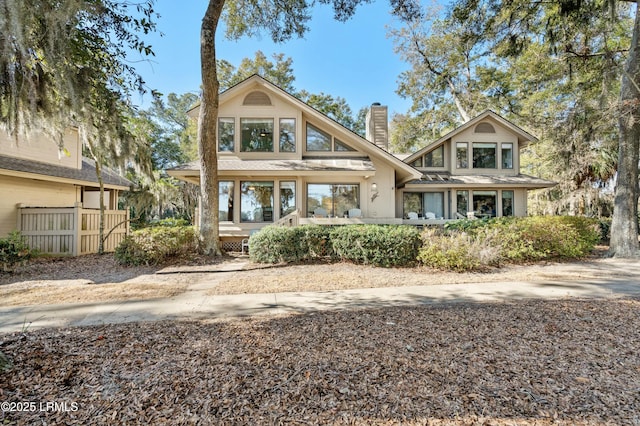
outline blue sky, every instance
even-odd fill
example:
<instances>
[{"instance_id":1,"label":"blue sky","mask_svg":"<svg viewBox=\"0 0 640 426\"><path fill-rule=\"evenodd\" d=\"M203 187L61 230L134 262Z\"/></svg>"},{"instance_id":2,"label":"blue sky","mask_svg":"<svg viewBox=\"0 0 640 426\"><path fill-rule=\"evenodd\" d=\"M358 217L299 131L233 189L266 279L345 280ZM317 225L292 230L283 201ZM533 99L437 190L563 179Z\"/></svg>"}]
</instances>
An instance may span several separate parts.
<instances>
[{"instance_id":1,"label":"blue sky","mask_svg":"<svg viewBox=\"0 0 640 426\"><path fill-rule=\"evenodd\" d=\"M393 25L394 21L388 12L388 1L378 1L360 6L353 18L345 23L340 23L333 20L331 8L325 5L318 5L309 24L310 30L304 39L295 39L283 44L273 44L267 35L261 38L245 38L237 42L224 39L224 28L219 27L216 41L218 58L227 60L237 67L244 57L253 58L255 51L260 50L271 60L273 53L282 53L293 59L293 68L296 80L293 85L299 90L304 89L311 93L324 93L344 97L355 113L362 107L378 102L389 106L389 112L405 113L410 105L410 101L402 99L395 93L398 75L407 67L393 51L392 41L386 37L388 25ZM151 63L142 62L135 65L149 86L165 94L172 93L198 92L200 85L200 57L199 48L200 24L207 4L207 0L157 0L155 9L161 16L158 22L159 31L165 34L161 37L154 35L149 40L156 54ZM141 102L143 107L147 106L150 98L148 94Z\"/></svg>"}]
</instances>

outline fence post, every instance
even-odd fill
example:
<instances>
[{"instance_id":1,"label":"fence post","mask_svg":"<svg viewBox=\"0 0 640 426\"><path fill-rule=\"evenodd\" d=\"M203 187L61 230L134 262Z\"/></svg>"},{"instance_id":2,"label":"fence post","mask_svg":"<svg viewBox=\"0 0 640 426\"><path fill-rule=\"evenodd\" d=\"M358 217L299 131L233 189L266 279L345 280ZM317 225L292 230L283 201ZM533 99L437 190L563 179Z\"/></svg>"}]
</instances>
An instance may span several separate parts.
<instances>
[{"instance_id":1,"label":"fence post","mask_svg":"<svg viewBox=\"0 0 640 426\"><path fill-rule=\"evenodd\" d=\"M75 202L73 210L73 220L74 224L73 231L73 238L74 242L72 255L77 257L80 253L81 239L82 217L82 202Z\"/></svg>"},{"instance_id":2,"label":"fence post","mask_svg":"<svg viewBox=\"0 0 640 426\"><path fill-rule=\"evenodd\" d=\"M17 212L17 218L16 229L20 232L22 232L22 208L24 208L26 206L22 203L18 203L16 204Z\"/></svg>"}]
</instances>

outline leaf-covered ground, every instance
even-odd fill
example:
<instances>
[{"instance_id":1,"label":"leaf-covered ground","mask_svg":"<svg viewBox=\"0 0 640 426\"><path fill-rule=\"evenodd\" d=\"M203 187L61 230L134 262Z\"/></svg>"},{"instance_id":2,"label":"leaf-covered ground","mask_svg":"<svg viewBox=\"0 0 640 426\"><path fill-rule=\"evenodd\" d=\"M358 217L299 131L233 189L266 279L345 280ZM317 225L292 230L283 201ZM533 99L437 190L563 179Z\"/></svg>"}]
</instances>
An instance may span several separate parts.
<instances>
[{"instance_id":1,"label":"leaf-covered ground","mask_svg":"<svg viewBox=\"0 0 640 426\"><path fill-rule=\"evenodd\" d=\"M0 350L13 359L13 369L0 375L0 403L36 402L38 410L21 412L3 411L0 420L10 424L203 424L299 424L518 425L581 424L640 425L640 301L633 299L612 300L588 300L532 301L496 304L466 304L345 311L215 322L160 322L34 331L0 336Z\"/></svg>"}]
</instances>

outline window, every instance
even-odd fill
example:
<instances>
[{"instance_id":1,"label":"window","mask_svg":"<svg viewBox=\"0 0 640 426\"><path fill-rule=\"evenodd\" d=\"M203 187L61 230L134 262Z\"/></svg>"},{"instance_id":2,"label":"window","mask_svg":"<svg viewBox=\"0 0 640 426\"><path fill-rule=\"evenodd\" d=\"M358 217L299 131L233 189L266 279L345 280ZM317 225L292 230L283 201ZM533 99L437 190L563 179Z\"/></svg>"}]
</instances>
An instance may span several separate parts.
<instances>
[{"instance_id":1,"label":"window","mask_svg":"<svg viewBox=\"0 0 640 426\"><path fill-rule=\"evenodd\" d=\"M473 203L475 216L481 218L492 217L496 217L496 207L497 195L496 191L473 191Z\"/></svg>"},{"instance_id":2,"label":"window","mask_svg":"<svg viewBox=\"0 0 640 426\"><path fill-rule=\"evenodd\" d=\"M280 217L283 217L295 211L296 207L296 185L295 181L281 181L280 184Z\"/></svg>"},{"instance_id":3,"label":"window","mask_svg":"<svg viewBox=\"0 0 640 426\"><path fill-rule=\"evenodd\" d=\"M513 169L513 143L503 143L501 148L502 160L502 169Z\"/></svg>"},{"instance_id":4,"label":"window","mask_svg":"<svg viewBox=\"0 0 640 426\"><path fill-rule=\"evenodd\" d=\"M423 163L423 157L421 156L413 162L410 164L414 167L421 168Z\"/></svg>"},{"instance_id":5,"label":"window","mask_svg":"<svg viewBox=\"0 0 640 426\"><path fill-rule=\"evenodd\" d=\"M456 190L457 210L458 215L457 218L466 218L467 214L470 210L468 209L469 205L469 191L465 190Z\"/></svg>"},{"instance_id":6,"label":"window","mask_svg":"<svg viewBox=\"0 0 640 426\"><path fill-rule=\"evenodd\" d=\"M415 213L422 216L422 200L421 193L404 193L403 198L403 207L404 217L409 218L409 213Z\"/></svg>"},{"instance_id":7,"label":"window","mask_svg":"<svg viewBox=\"0 0 640 426\"><path fill-rule=\"evenodd\" d=\"M475 128L475 133L495 133L495 130L493 126L489 123L483 122L485 123L479 123Z\"/></svg>"},{"instance_id":8,"label":"window","mask_svg":"<svg viewBox=\"0 0 640 426\"><path fill-rule=\"evenodd\" d=\"M327 214L336 217L342 217L348 215L348 211L353 208L360 208L359 199L359 184L308 184L307 191L307 205L308 215L312 217L316 209L320 208L326 210Z\"/></svg>"},{"instance_id":9,"label":"window","mask_svg":"<svg viewBox=\"0 0 640 426\"><path fill-rule=\"evenodd\" d=\"M464 169L468 168L468 142L457 142L456 147L456 164L458 169Z\"/></svg>"},{"instance_id":10,"label":"window","mask_svg":"<svg viewBox=\"0 0 640 426\"><path fill-rule=\"evenodd\" d=\"M424 193L423 197L424 199L424 204L425 218L430 219L436 218L440 218L444 217L444 192L430 192L428 193ZM433 217L430 216L433 215Z\"/></svg>"},{"instance_id":11,"label":"window","mask_svg":"<svg viewBox=\"0 0 640 426\"><path fill-rule=\"evenodd\" d=\"M280 152L296 152L296 123L295 119L291 118L282 118L279 122L279 130L280 134L279 147Z\"/></svg>"},{"instance_id":12,"label":"window","mask_svg":"<svg viewBox=\"0 0 640 426\"><path fill-rule=\"evenodd\" d=\"M251 181L242 181L240 186L241 208L241 222L273 222L273 190L274 186L273 182Z\"/></svg>"},{"instance_id":13,"label":"window","mask_svg":"<svg viewBox=\"0 0 640 426\"><path fill-rule=\"evenodd\" d=\"M218 127L218 152L233 152L235 146L234 142L235 134L235 122L234 118L219 118Z\"/></svg>"},{"instance_id":14,"label":"window","mask_svg":"<svg viewBox=\"0 0 640 426\"><path fill-rule=\"evenodd\" d=\"M502 190L502 216L513 216L513 209L514 191L510 190Z\"/></svg>"},{"instance_id":15,"label":"window","mask_svg":"<svg viewBox=\"0 0 640 426\"><path fill-rule=\"evenodd\" d=\"M444 167L444 146L441 146L428 153L424 157L425 167Z\"/></svg>"},{"instance_id":16,"label":"window","mask_svg":"<svg viewBox=\"0 0 640 426\"><path fill-rule=\"evenodd\" d=\"M219 221L233 221L234 217L233 213L234 209L234 181L219 181Z\"/></svg>"},{"instance_id":17,"label":"window","mask_svg":"<svg viewBox=\"0 0 640 426\"><path fill-rule=\"evenodd\" d=\"M241 130L242 136L241 147L241 151L246 152L273 152L274 139L273 135L274 125L274 119L245 118L241 118Z\"/></svg>"},{"instance_id":18,"label":"window","mask_svg":"<svg viewBox=\"0 0 640 426\"><path fill-rule=\"evenodd\" d=\"M497 151L496 143L473 143L473 168L496 168L496 149Z\"/></svg>"},{"instance_id":19,"label":"window","mask_svg":"<svg viewBox=\"0 0 640 426\"><path fill-rule=\"evenodd\" d=\"M308 123L307 122L306 141L306 147L307 151L331 151L331 136L327 133L323 131Z\"/></svg>"},{"instance_id":20,"label":"window","mask_svg":"<svg viewBox=\"0 0 640 426\"><path fill-rule=\"evenodd\" d=\"M334 143L335 145L334 150L337 151L354 151L356 150L352 148L338 139L334 139Z\"/></svg>"}]
</instances>

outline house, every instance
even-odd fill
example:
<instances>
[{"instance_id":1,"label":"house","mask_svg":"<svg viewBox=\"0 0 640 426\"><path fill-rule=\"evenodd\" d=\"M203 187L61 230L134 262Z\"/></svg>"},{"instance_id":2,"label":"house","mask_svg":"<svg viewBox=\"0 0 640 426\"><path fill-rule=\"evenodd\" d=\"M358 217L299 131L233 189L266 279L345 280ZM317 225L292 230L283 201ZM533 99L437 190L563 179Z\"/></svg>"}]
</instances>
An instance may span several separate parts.
<instances>
[{"instance_id":1,"label":"house","mask_svg":"<svg viewBox=\"0 0 640 426\"><path fill-rule=\"evenodd\" d=\"M450 134L403 160L388 152L388 120L386 106L373 103L367 118L367 139L360 136L259 76L255 75L219 94L218 155L220 235L226 250L239 249L240 240L254 230L273 223L284 225L370 223L398 224L407 223L421 225L454 219L478 208L477 216L526 215L526 191L532 189L553 186L553 182L522 175L519 171L519 150L535 138L492 112L486 112ZM199 184L199 162L192 162L167 171L169 175L188 182ZM462 164L462 142L467 143L466 168ZM199 112L197 106L189 113L195 120ZM493 211L486 210L493 200ZM490 162L492 151L495 164Z\"/></svg>"},{"instance_id":2,"label":"house","mask_svg":"<svg viewBox=\"0 0 640 426\"><path fill-rule=\"evenodd\" d=\"M25 236L30 247L45 253L60 254L83 254L97 251L97 221L99 217L99 186L93 161L82 157L82 144L76 129L69 128L63 136L63 147L59 147L52 139L41 133L35 133L26 138L11 137L6 133L0 133L0 144L2 150L0 160L0 238L15 230L21 231ZM130 188L131 183L105 167L103 174L105 191L104 198L106 208L107 230L116 227L105 248L113 250L128 229L128 223L120 223L126 220L128 212L117 209L119 193Z\"/></svg>"}]
</instances>

